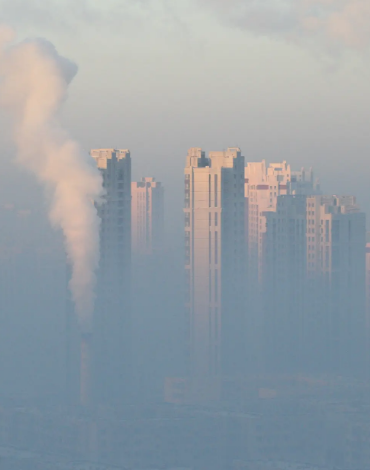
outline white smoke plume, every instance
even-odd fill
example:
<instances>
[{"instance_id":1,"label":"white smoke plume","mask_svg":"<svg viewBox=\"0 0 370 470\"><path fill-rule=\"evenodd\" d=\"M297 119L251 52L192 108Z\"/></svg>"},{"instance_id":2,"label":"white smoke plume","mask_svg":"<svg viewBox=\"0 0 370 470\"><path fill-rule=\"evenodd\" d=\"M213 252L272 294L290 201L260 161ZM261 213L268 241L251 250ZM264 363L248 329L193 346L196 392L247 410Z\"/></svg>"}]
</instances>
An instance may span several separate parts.
<instances>
[{"instance_id":1,"label":"white smoke plume","mask_svg":"<svg viewBox=\"0 0 370 470\"><path fill-rule=\"evenodd\" d=\"M94 302L95 273L99 262L99 220L93 201L99 199L102 194L102 182L100 173L88 156L63 128L59 119L59 113L62 105L66 98L69 84L78 71L76 65L58 54L54 46L44 39L34 39L16 43L12 42L13 35L11 30L4 27L0 29L0 105L8 111L11 118L15 144L17 148L17 161L24 167L31 171L45 186L50 199L50 220L54 226L63 230L68 257L72 268L70 287L81 327L85 331L90 331Z\"/></svg>"},{"instance_id":2,"label":"white smoke plume","mask_svg":"<svg viewBox=\"0 0 370 470\"><path fill-rule=\"evenodd\" d=\"M366 49L370 44L370 0L197 0L203 5L218 13L223 18L238 26L254 33L266 35L277 35L285 39L297 42L312 41L317 41L320 45L334 50L342 48L359 49Z\"/></svg>"}]
</instances>

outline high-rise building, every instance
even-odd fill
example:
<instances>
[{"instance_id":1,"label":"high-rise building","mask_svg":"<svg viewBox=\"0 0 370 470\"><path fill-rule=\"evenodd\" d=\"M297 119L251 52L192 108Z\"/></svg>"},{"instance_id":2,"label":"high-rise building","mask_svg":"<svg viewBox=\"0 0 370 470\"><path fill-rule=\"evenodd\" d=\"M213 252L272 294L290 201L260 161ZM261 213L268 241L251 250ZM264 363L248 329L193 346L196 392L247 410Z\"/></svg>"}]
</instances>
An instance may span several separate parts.
<instances>
[{"instance_id":1,"label":"high-rise building","mask_svg":"<svg viewBox=\"0 0 370 470\"><path fill-rule=\"evenodd\" d=\"M299 171L292 171L290 165L285 161L267 165L265 160L258 162L248 162L245 168L245 187L246 209L247 281L248 304L250 308L248 310L248 346L250 350L249 354L251 358L250 367L256 371L260 370L265 362L264 356L266 349L259 338L266 337L266 299L269 294L266 290L265 280L272 274L265 271L271 268L266 261L267 241L271 242L267 235L267 219L269 215L275 220L279 197L287 195L307 195L318 194L320 190L318 182L314 178L312 169L307 170L303 168Z\"/></svg>"},{"instance_id":2,"label":"high-rise building","mask_svg":"<svg viewBox=\"0 0 370 470\"><path fill-rule=\"evenodd\" d=\"M245 339L244 308L244 202L244 159L239 148L230 148L225 151L210 152L208 159L200 148L190 148L186 159L185 176L185 266L187 285L187 307L189 323L189 331L190 373L192 377L202 378L236 374L241 372L245 359L243 352Z\"/></svg>"},{"instance_id":3,"label":"high-rise building","mask_svg":"<svg viewBox=\"0 0 370 470\"><path fill-rule=\"evenodd\" d=\"M251 285L252 290L258 289L258 285L262 278L262 264L264 247L263 242L264 238L263 235L266 231L266 217L265 213L271 211L276 211L277 197L280 195L288 194L288 183L291 177L291 171L290 166L285 161L281 163L273 163L267 166L265 160L258 162L248 162L245 168L245 196L248 208L248 233L246 234L248 238L248 263L250 275L248 279L253 285Z\"/></svg>"},{"instance_id":4,"label":"high-rise building","mask_svg":"<svg viewBox=\"0 0 370 470\"><path fill-rule=\"evenodd\" d=\"M150 255L162 252L164 241L164 189L161 183L150 177L145 177L139 182L131 182L132 204L132 251L134 255Z\"/></svg>"},{"instance_id":5,"label":"high-rise building","mask_svg":"<svg viewBox=\"0 0 370 470\"><path fill-rule=\"evenodd\" d=\"M302 195L283 195L277 197L276 211L265 212L266 222L266 231L263 236L265 248L263 259L263 294L262 307L263 327L261 336L264 340L263 349L265 353L265 368L268 372L283 373L293 373L299 371L302 363L302 342L304 331L304 326L306 270L306 197Z\"/></svg>"},{"instance_id":6,"label":"high-rise building","mask_svg":"<svg viewBox=\"0 0 370 470\"><path fill-rule=\"evenodd\" d=\"M164 189L162 184L151 177L146 177L137 182L131 182L132 202L131 206L132 214L132 247L133 261L132 282L133 308L132 312L133 318L133 343L135 382L135 395L138 400L157 399L162 398L163 386L163 381L167 371L163 355L164 345L163 336L171 336L168 325L165 331L159 326L164 320L166 314L170 288L167 280L168 266L165 254L164 227ZM156 354L152 355L155 349Z\"/></svg>"},{"instance_id":7,"label":"high-rise building","mask_svg":"<svg viewBox=\"0 0 370 470\"><path fill-rule=\"evenodd\" d=\"M278 197L282 195L310 195L319 194L320 190L318 182L314 178L312 169L306 170L303 168L299 171L292 171L290 165L285 161L278 163L272 163L267 166L265 160L258 162L248 162L245 168L245 196L248 209L248 231L247 236L249 275L248 280L252 291L258 291L258 285L261 281L263 274L263 260L265 247L263 246L264 234L266 231L266 212L276 212Z\"/></svg>"},{"instance_id":8,"label":"high-rise building","mask_svg":"<svg viewBox=\"0 0 370 470\"><path fill-rule=\"evenodd\" d=\"M307 260L308 288L306 325L307 337L312 347L310 354L316 364L319 356L319 364L334 372L347 375L360 371L364 358L364 335L366 323L365 313L365 263L366 219L356 202L356 198L352 196L315 196L307 198Z\"/></svg>"},{"instance_id":9,"label":"high-rise building","mask_svg":"<svg viewBox=\"0 0 370 470\"><path fill-rule=\"evenodd\" d=\"M288 190L289 194L302 195L316 195L321 194L321 190L319 180L314 178L313 168L306 169L302 167L300 171L292 171L290 177L290 181L288 184Z\"/></svg>"},{"instance_id":10,"label":"high-rise building","mask_svg":"<svg viewBox=\"0 0 370 470\"><path fill-rule=\"evenodd\" d=\"M93 149L90 154L95 160L103 176L103 184L106 192L103 202L97 204L98 214L101 219L100 240L100 266L98 274L98 286L93 338L94 350L94 388L98 402L106 404L119 405L130 394L131 378L131 347L130 342L131 334L130 305L131 277L131 160L129 150L107 149Z\"/></svg>"}]
</instances>

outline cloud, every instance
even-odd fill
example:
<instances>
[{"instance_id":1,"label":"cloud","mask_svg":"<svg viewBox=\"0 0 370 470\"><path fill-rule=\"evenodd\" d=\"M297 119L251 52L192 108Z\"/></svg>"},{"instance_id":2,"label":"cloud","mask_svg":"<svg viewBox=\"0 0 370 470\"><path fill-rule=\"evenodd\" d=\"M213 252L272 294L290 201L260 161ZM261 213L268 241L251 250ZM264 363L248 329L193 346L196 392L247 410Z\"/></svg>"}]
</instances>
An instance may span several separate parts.
<instances>
[{"instance_id":1,"label":"cloud","mask_svg":"<svg viewBox=\"0 0 370 470\"><path fill-rule=\"evenodd\" d=\"M365 49L370 45L370 0L192 0L195 9L201 6L216 14L224 22L257 34L277 37L294 42L315 42L324 47L333 49L337 48ZM185 2L165 0L107 0L100 2L89 0L0 0L1 19L8 23L45 29L77 30L81 23L98 31L105 30L122 34L122 28L130 27L134 23L148 22L153 24L158 20L158 27L165 28L176 31L179 25L184 29L186 21L182 16L181 6Z\"/></svg>"},{"instance_id":2,"label":"cloud","mask_svg":"<svg viewBox=\"0 0 370 470\"><path fill-rule=\"evenodd\" d=\"M173 18L173 12L166 0L106 0L100 2L92 0L0 0L0 20L5 24L9 24L16 28L29 28L44 31L71 31L81 34L80 25L98 32L102 30L117 34L122 34L126 28L132 26L132 22L136 25L142 21L148 19L152 21L159 17L168 16Z\"/></svg>"},{"instance_id":3,"label":"cloud","mask_svg":"<svg viewBox=\"0 0 370 470\"><path fill-rule=\"evenodd\" d=\"M6 211L13 211L15 207L16 206L12 203L5 203L1 205L1 208Z\"/></svg>"},{"instance_id":4,"label":"cloud","mask_svg":"<svg viewBox=\"0 0 370 470\"><path fill-rule=\"evenodd\" d=\"M81 0L77 1L67 0L0 0L1 21L4 23L19 26L26 26L40 27L44 29L51 29L56 27L62 29L69 29L81 21L88 22L95 22L98 18L98 12L93 3L88 0Z\"/></svg>"},{"instance_id":5,"label":"cloud","mask_svg":"<svg viewBox=\"0 0 370 470\"><path fill-rule=\"evenodd\" d=\"M30 216L32 213L31 211L26 209L21 209L23 210L19 210L17 214L18 214L18 216L22 218L26 218Z\"/></svg>"},{"instance_id":6,"label":"cloud","mask_svg":"<svg viewBox=\"0 0 370 470\"><path fill-rule=\"evenodd\" d=\"M198 0L199 4L213 11L230 23L257 34L273 36L278 36L288 41L301 42L318 42L319 45L333 49L337 48L366 49L370 43L370 0L230 0L226 1L216 0Z\"/></svg>"}]
</instances>

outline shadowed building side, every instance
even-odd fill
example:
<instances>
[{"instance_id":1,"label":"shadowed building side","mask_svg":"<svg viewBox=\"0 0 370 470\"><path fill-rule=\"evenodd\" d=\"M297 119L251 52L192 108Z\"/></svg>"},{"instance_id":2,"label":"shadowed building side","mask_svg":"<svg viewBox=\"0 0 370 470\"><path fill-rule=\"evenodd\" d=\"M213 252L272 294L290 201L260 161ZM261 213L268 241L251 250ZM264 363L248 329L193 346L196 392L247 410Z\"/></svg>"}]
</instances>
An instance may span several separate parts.
<instances>
[{"instance_id":1,"label":"shadowed building side","mask_svg":"<svg viewBox=\"0 0 370 470\"><path fill-rule=\"evenodd\" d=\"M132 381L131 322L131 165L130 150L108 149L96 149L91 151L91 155L95 160L103 176L103 183L106 194L102 203L97 204L98 214L101 219L100 240L100 265L98 275L97 297L94 321L93 335L94 347L94 389L95 399L98 403L115 406L119 406L130 397Z\"/></svg>"},{"instance_id":2,"label":"shadowed building side","mask_svg":"<svg viewBox=\"0 0 370 470\"><path fill-rule=\"evenodd\" d=\"M306 252L306 197L301 195L279 195L277 199L276 211L269 211L265 212L266 220L266 231L263 236L266 249L262 258L264 278L264 298L263 309L264 334L265 370L269 373L297 373L301 371L304 348L303 342L305 323Z\"/></svg>"}]
</instances>

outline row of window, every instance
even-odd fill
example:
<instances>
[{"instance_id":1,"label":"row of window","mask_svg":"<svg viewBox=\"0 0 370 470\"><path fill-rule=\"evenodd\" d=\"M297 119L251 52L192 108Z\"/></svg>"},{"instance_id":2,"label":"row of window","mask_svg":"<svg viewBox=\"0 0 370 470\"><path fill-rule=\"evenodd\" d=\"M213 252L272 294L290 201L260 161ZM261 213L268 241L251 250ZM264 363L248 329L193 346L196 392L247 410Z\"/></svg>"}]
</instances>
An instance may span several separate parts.
<instances>
[{"instance_id":1,"label":"row of window","mask_svg":"<svg viewBox=\"0 0 370 470\"><path fill-rule=\"evenodd\" d=\"M217 228L218 224L218 214L216 211L214 219L214 224ZM209 213L209 226L212 226L212 213Z\"/></svg>"},{"instance_id":2,"label":"row of window","mask_svg":"<svg viewBox=\"0 0 370 470\"><path fill-rule=\"evenodd\" d=\"M218 233L216 230L214 233L214 263L217 264L218 264ZM209 232L209 264L213 263L212 262L212 232Z\"/></svg>"},{"instance_id":3,"label":"row of window","mask_svg":"<svg viewBox=\"0 0 370 470\"><path fill-rule=\"evenodd\" d=\"M219 281L218 276L218 270L216 269L214 273L214 281L213 286L214 284L214 289L212 289L212 273L213 272L209 271L209 302L212 302L212 294L214 294L214 302L216 302L217 303L219 299L218 296L219 292L218 285Z\"/></svg>"},{"instance_id":4,"label":"row of window","mask_svg":"<svg viewBox=\"0 0 370 470\"><path fill-rule=\"evenodd\" d=\"M214 207L218 207L218 175L214 175ZM211 196L211 179L212 175L209 175L209 207L211 207L211 201L212 203Z\"/></svg>"}]
</instances>

